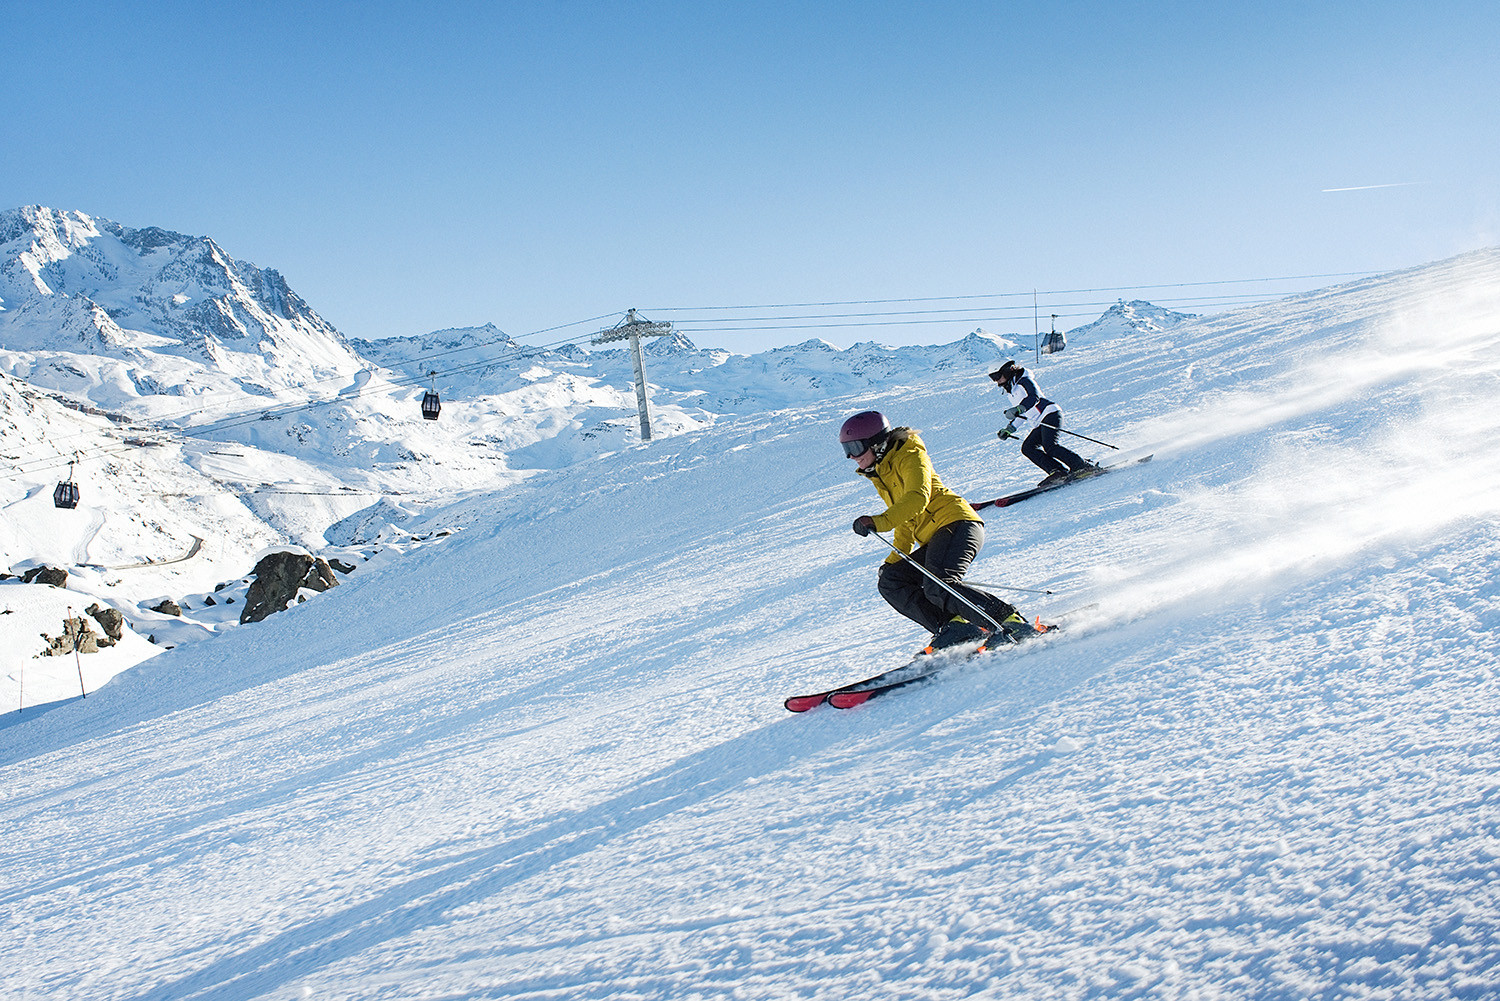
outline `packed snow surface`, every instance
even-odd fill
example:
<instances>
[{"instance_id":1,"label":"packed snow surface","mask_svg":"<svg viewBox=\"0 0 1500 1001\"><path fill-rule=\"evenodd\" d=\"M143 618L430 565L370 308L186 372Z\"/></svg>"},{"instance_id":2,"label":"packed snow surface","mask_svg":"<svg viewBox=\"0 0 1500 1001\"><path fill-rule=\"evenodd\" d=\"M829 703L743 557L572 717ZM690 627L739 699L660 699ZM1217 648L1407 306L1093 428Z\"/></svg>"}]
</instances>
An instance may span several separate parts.
<instances>
[{"instance_id":1,"label":"packed snow surface","mask_svg":"<svg viewBox=\"0 0 1500 1001\"><path fill-rule=\"evenodd\" d=\"M985 998L1487 998L1500 996L1500 526L1500 251L1182 324L1156 337L1084 339L1036 368L1069 427L1123 448L1083 447L1095 458L1155 458L992 515L973 580L1053 592L1004 591L1025 613L1063 621L1058 635L980 658L935 682L847 712L785 713L780 700L893 667L923 639L875 596L873 575L886 547L848 529L879 502L838 451L841 418L870 405L921 431L945 482L978 500L1033 478L1013 447L994 438L1004 401L978 368L893 374L882 389L733 413L701 427L533 475L447 511L460 533L392 560L268 621L150 658L87 697L3 717L0 930L7 996L20 999Z\"/></svg>"}]
</instances>

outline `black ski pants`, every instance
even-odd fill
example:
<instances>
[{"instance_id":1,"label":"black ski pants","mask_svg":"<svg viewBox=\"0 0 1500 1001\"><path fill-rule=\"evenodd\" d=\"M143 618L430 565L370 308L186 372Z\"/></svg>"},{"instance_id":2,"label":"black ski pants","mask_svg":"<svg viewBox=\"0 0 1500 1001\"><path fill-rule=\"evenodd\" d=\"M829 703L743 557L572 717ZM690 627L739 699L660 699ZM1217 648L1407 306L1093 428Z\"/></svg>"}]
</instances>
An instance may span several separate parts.
<instances>
[{"instance_id":1,"label":"black ski pants","mask_svg":"<svg viewBox=\"0 0 1500 1001\"><path fill-rule=\"evenodd\" d=\"M1087 466L1087 462L1080 456L1058 443L1057 434L1061 424L1061 415L1057 411L1044 416L1024 440L1021 448L1023 455L1048 474L1077 471Z\"/></svg>"},{"instance_id":2,"label":"black ski pants","mask_svg":"<svg viewBox=\"0 0 1500 1001\"><path fill-rule=\"evenodd\" d=\"M909 557L957 592L962 601L905 559L881 564L878 586L880 594L896 611L935 634L954 614L988 628L992 625L985 616L999 623L1016 611L1012 606L995 596L963 584L962 579L982 547L984 536L983 522L961 521L939 528L927 543ZM976 613L975 606L985 615Z\"/></svg>"}]
</instances>

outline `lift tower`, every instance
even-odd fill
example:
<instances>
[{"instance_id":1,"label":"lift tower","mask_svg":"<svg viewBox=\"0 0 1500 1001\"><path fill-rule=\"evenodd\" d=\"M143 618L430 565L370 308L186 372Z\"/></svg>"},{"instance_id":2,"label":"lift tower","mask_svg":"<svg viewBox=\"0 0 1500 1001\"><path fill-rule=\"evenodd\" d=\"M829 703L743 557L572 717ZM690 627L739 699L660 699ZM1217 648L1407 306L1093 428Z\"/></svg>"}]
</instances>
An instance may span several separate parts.
<instances>
[{"instance_id":1,"label":"lift tower","mask_svg":"<svg viewBox=\"0 0 1500 1001\"><path fill-rule=\"evenodd\" d=\"M641 338L662 336L672 333L672 325L668 322L652 322L638 315L636 309L630 309L622 320L614 326L601 331L593 338L592 343L596 345L625 339L629 339L634 366L635 384L640 422L642 441L652 440L649 409L641 343Z\"/></svg>"}]
</instances>

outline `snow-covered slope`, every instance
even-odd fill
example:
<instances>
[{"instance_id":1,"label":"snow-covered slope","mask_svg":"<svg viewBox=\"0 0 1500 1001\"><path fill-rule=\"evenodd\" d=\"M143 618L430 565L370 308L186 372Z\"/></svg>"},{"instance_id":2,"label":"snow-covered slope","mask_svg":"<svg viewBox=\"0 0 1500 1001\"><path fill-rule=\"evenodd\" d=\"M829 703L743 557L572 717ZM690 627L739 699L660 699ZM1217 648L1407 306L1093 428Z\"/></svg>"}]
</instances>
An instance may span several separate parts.
<instances>
[{"instance_id":1,"label":"snow-covered slope","mask_svg":"<svg viewBox=\"0 0 1500 1001\"><path fill-rule=\"evenodd\" d=\"M782 697L889 667L920 638L873 594L882 545L849 533L850 519L876 505L833 441L841 417L870 404L919 429L947 482L974 497L1032 478L1023 459L994 440L1001 404L983 369L891 379L888 389L721 416L713 425L535 476L445 513L463 531L261 624L151 659L87 699L4 719L0 946L11 996L91 999L408 998L1476 998L1500 996L1500 759L1493 736L1500 703L1500 468L1492 442L1500 426L1500 251L1181 325L1167 345L1126 338L1077 345L1043 362L1038 376L1073 428L1154 456L1154 462L1080 484L992 517L975 579L1056 593L1010 592L1025 612L1066 616L1067 631L859 710L788 716Z\"/></svg>"}]
</instances>

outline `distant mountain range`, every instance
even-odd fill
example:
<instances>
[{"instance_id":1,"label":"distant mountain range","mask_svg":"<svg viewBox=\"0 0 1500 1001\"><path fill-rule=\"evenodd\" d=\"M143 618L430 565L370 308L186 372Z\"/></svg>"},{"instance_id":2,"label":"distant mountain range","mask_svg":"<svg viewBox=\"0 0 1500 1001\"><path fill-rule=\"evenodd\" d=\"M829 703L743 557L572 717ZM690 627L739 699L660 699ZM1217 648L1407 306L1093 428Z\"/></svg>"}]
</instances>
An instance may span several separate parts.
<instances>
[{"instance_id":1,"label":"distant mountain range","mask_svg":"<svg viewBox=\"0 0 1500 1001\"><path fill-rule=\"evenodd\" d=\"M180 447L182 468L166 463L156 478L169 478L195 497L203 490L225 490L284 536L314 543L325 527L356 516L378 496L400 495L409 509L470 492L503 489L519 478L631 446L639 440L633 369L626 350L567 343L544 348L519 343L494 325L439 330L419 336L377 340L349 339L319 315L275 270L237 261L212 239L150 227L137 229L75 211L30 206L0 212L0 374L17 381L7 386L9 425L0 429L0 448L14 465L9 483L0 480L0 500L47 488L76 460L81 477L99 476L101 459L117 477L142 457L128 441ZM698 347L679 333L646 343L654 431L663 436L708 427L723 418L848 396L857 398L936 378L976 379L1020 349L1005 338L977 332L949 344L892 348L868 341L843 349L817 339L748 356ZM1143 303L1121 304L1084 331L1157 333L1188 319ZM444 407L437 423L420 419L417 400L428 388L438 389ZM68 409L112 415L116 431L97 423L73 429ZM274 500L310 489L334 498L321 504ZM244 448L231 474L219 443ZM5 546L12 560L27 554L19 542ZM133 544L122 544L118 562L131 558ZM103 491L91 486L85 504L99 500ZM260 529L235 529L247 539Z\"/></svg>"},{"instance_id":2,"label":"distant mountain range","mask_svg":"<svg viewBox=\"0 0 1500 1001\"><path fill-rule=\"evenodd\" d=\"M193 237L153 227L136 229L74 211L31 206L0 212L0 371L106 410L190 427L270 405L382 392L411 400L433 378L446 393L463 397L496 396L564 373L627 391L632 374L624 350L584 350L572 345L543 350L520 344L493 325L442 330L415 337L371 341L346 338L293 290L279 272L235 260L208 236ZM982 368L1013 352L1013 342L977 333L950 345L893 348L867 342L842 350L818 339L750 356L697 347L681 334L648 342L650 381L665 392L693 396L695 408L731 413L747 406L781 405L814 394L840 394L917 375ZM1122 304L1077 333L1166 330L1187 318L1143 303ZM598 399L593 389L579 388L579 395Z\"/></svg>"}]
</instances>

